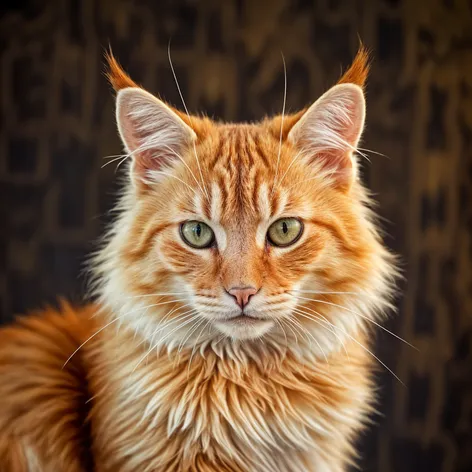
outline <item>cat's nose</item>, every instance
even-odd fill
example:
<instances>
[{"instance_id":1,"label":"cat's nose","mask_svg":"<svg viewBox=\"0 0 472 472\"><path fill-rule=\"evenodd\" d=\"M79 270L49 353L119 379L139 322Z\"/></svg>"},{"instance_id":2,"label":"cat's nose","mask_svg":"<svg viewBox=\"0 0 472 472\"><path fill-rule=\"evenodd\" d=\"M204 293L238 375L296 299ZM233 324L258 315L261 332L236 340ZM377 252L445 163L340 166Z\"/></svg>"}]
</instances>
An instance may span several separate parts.
<instances>
[{"instance_id":1,"label":"cat's nose","mask_svg":"<svg viewBox=\"0 0 472 472\"><path fill-rule=\"evenodd\" d=\"M249 302L250 298L258 292L258 289L253 287L249 286L247 287L234 287L227 291L235 300L238 305L243 309Z\"/></svg>"}]
</instances>

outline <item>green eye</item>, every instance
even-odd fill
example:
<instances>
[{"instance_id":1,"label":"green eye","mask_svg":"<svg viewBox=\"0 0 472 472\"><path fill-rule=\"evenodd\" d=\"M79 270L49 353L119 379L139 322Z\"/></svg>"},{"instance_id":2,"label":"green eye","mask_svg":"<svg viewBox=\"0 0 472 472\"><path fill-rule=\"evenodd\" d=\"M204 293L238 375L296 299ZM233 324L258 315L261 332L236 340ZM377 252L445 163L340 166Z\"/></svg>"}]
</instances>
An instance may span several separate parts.
<instances>
[{"instance_id":1,"label":"green eye","mask_svg":"<svg viewBox=\"0 0 472 472\"><path fill-rule=\"evenodd\" d=\"M303 225L301 221L295 218L283 218L274 222L269 228L267 234L267 239L272 245L282 247L288 246L296 242L300 237L303 231Z\"/></svg>"},{"instance_id":2,"label":"green eye","mask_svg":"<svg viewBox=\"0 0 472 472\"><path fill-rule=\"evenodd\" d=\"M201 249L210 247L214 240L214 234L212 230L209 226L202 222L196 221L189 221L182 224L180 230L182 238L186 244L194 248Z\"/></svg>"}]
</instances>

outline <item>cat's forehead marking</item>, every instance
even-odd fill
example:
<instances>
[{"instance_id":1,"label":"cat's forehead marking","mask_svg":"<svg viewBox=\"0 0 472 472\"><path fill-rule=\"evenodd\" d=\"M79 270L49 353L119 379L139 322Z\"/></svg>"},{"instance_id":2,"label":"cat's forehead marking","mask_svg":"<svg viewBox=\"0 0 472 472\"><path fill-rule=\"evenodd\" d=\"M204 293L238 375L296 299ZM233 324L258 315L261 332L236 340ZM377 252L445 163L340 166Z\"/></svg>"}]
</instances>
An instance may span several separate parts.
<instances>
[{"instance_id":1,"label":"cat's forehead marking","mask_svg":"<svg viewBox=\"0 0 472 472\"><path fill-rule=\"evenodd\" d=\"M265 182L260 185L258 193L258 209L261 220L266 221L270 220L271 212L271 207L270 200L272 196L267 183Z\"/></svg>"},{"instance_id":2,"label":"cat's forehead marking","mask_svg":"<svg viewBox=\"0 0 472 472\"><path fill-rule=\"evenodd\" d=\"M203 203L204 195L200 192L195 191L194 196L193 202L194 206L194 213L197 214L204 216L205 214L204 201Z\"/></svg>"},{"instance_id":3,"label":"cat's forehead marking","mask_svg":"<svg viewBox=\"0 0 472 472\"><path fill-rule=\"evenodd\" d=\"M215 182L211 182L211 194L210 213L210 217L213 222L218 223L220 222L221 218L222 194L219 185Z\"/></svg>"}]
</instances>

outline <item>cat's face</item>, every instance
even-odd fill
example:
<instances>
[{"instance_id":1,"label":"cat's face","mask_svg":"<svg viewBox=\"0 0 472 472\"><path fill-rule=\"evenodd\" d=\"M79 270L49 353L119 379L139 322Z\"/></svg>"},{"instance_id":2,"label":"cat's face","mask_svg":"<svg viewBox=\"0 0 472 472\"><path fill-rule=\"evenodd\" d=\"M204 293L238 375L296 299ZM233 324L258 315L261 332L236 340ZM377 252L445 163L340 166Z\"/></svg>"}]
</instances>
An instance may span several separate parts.
<instances>
[{"instance_id":1,"label":"cat's face","mask_svg":"<svg viewBox=\"0 0 472 472\"><path fill-rule=\"evenodd\" d=\"M326 323L339 324L345 328L359 322L347 311L334 320L330 304L357 305L346 302L354 297L377 297L386 271L385 253L368 217L363 190L357 179L353 154L363 128L365 107L362 89L351 83L334 87L305 112L248 125L218 124L207 119L186 116L172 109L139 88L128 87L118 91L117 116L121 135L132 160L130 189L124 214L118 223L109 249L113 254L109 294L125 306L132 324L143 326L149 335L184 342L198 335L242 339L258 338L273 332L308 334L317 341L317 331L332 329Z\"/></svg>"}]
</instances>

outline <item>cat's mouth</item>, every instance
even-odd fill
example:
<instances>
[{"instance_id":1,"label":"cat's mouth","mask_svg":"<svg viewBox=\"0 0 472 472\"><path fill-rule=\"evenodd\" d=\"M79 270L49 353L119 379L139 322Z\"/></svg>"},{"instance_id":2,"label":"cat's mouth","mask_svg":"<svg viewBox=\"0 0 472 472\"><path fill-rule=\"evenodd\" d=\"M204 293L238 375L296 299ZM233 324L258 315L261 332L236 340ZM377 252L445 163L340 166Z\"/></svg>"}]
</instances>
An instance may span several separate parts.
<instances>
[{"instance_id":1,"label":"cat's mouth","mask_svg":"<svg viewBox=\"0 0 472 472\"><path fill-rule=\"evenodd\" d=\"M222 318L215 321L215 323L219 330L228 336L239 339L249 339L259 337L266 333L273 327L274 321L268 318L258 317L241 313L241 314L228 318Z\"/></svg>"},{"instance_id":2,"label":"cat's mouth","mask_svg":"<svg viewBox=\"0 0 472 472\"><path fill-rule=\"evenodd\" d=\"M220 319L217 321L230 324L234 323L237 324L256 324L260 322L264 322L269 321L265 318L263 318L252 316L246 315L248 314L241 313L241 314L231 318Z\"/></svg>"}]
</instances>

